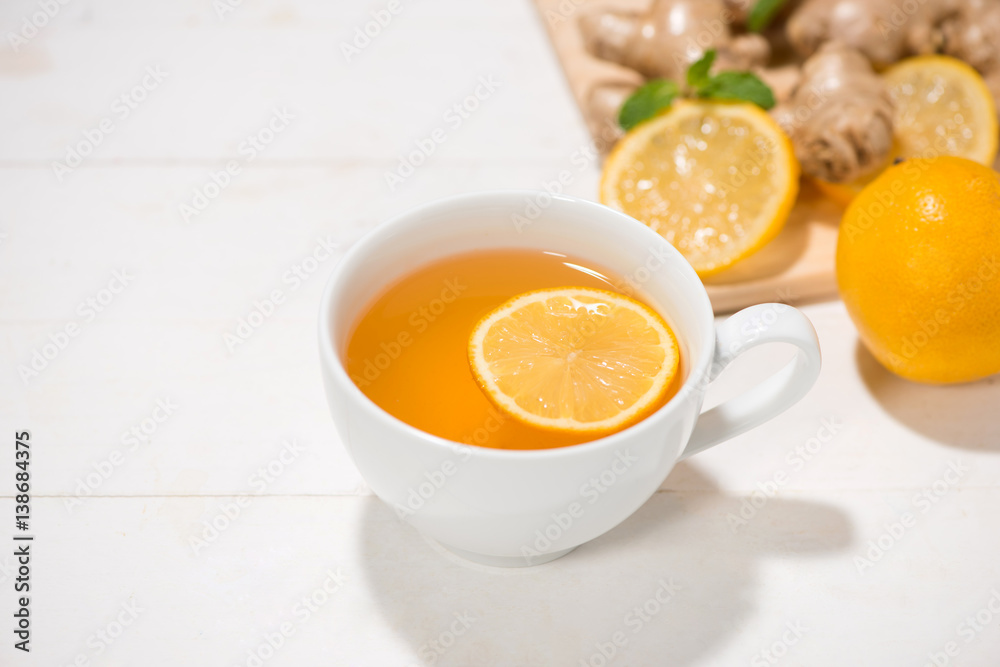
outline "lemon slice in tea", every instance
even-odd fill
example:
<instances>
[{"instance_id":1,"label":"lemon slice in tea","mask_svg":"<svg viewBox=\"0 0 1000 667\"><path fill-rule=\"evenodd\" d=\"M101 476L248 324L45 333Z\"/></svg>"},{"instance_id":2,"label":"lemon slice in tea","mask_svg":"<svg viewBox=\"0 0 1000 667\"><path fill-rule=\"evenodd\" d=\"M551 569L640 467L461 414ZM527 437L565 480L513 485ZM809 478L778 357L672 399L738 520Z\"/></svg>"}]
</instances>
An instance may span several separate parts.
<instances>
[{"instance_id":1,"label":"lemon slice in tea","mask_svg":"<svg viewBox=\"0 0 1000 667\"><path fill-rule=\"evenodd\" d=\"M482 390L499 408L517 420L544 429L563 432L611 433L638 421L654 409L663 398L679 369L679 350L676 337L661 317L648 306L621 294L592 288L564 287L532 291L513 298L484 317L472 330L468 351L471 369Z\"/></svg>"}]
</instances>

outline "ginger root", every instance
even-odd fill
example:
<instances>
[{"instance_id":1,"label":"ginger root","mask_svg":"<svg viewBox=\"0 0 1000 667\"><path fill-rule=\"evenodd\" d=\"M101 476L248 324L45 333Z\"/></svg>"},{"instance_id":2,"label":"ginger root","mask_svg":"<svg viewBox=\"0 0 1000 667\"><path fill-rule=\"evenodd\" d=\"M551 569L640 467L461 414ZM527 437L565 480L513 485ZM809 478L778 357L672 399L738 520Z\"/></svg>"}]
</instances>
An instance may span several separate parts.
<instances>
[{"instance_id":1,"label":"ginger root","mask_svg":"<svg viewBox=\"0 0 1000 667\"><path fill-rule=\"evenodd\" d=\"M891 150L893 135L893 104L884 83L876 71L911 55L942 52L967 62L982 74L1000 109L1000 0L921 0L903 3L889 0L791 0L781 14L788 15L783 32L791 46L804 60L799 81L792 87L775 85L787 80L781 68L764 69L772 50L766 38L738 31L754 0L654 0L647 11L636 13L606 11L582 15L580 25L585 47L594 56L626 67L646 78L666 78L683 84L688 67L710 49L717 50L716 70L753 70L772 86L780 103L771 113L791 138L804 173L831 182L850 182L885 166ZM617 114L624 100L637 86L633 78L599 82L590 92L587 102L590 123L613 141L617 136ZM772 26L772 38L781 28Z\"/></svg>"},{"instance_id":2,"label":"ginger root","mask_svg":"<svg viewBox=\"0 0 1000 667\"><path fill-rule=\"evenodd\" d=\"M591 135L595 139L599 152L606 153L625 133L618 123L619 113L624 103L628 98L641 85L630 79L622 78L618 80L600 81L591 88L587 96L586 107L586 114Z\"/></svg>"},{"instance_id":3,"label":"ginger root","mask_svg":"<svg viewBox=\"0 0 1000 667\"><path fill-rule=\"evenodd\" d=\"M962 0L957 11L940 25L940 50L949 55L961 59L985 75L1000 71L1000 3L988 0Z\"/></svg>"},{"instance_id":4,"label":"ginger root","mask_svg":"<svg viewBox=\"0 0 1000 667\"><path fill-rule=\"evenodd\" d=\"M1000 109L1000 3L989 0L963 0L959 11L942 25L940 32L941 51L947 54L965 61L981 73L999 111ZM994 164L994 168L1000 170L1000 154Z\"/></svg>"},{"instance_id":5,"label":"ginger root","mask_svg":"<svg viewBox=\"0 0 1000 667\"><path fill-rule=\"evenodd\" d=\"M873 70L865 56L843 43L827 42L803 64L801 78L788 99L773 110L772 115L791 138L804 174L832 182L848 182L871 172L886 162L892 145L893 129L893 107L884 82Z\"/></svg>"},{"instance_id":6,"label":"ginger root","mask_svg":"<svg viewBox=\"0 0 1000 667\"><path fill-rule=\"evenodd\" d=\"M827 42L837 40L860 52L879 68L887 66L908 55L936 50L935 36L939 34L938 26L957 11L960 4L969 0L926 0L908 3L896 3L885 0L805 0L790 16L786 25L786 32L790 42L802 56L810 56Z\"/></svg>"},{"instance_id":7,"label":"ginger root","mask_svg":"<svg viewBox=\"0 0 1000 667\"><path fill-rule=\"evenodd\" d=\"M830 39L837 39L859 51L877 67L887 66L909 55L933 53L943 53L962 60L980 72L1000 110L1000 3L995 0L923 0L913 3L895 3L882 0L806 0L790 17L786 25L788 39L800 54L809 55ZM882 131L873 127L868 135L873 139ZM1000 156L995 166L1000 167Z\"/></svg>"},{"instance_id":8,"label":"ginger root","mask_svg":"<svg viewBox=\"0 0 1000 667\"><path fill-rule=\"evenodd\" d=\"M594 56L632 69L649 78L665 78L683 82L688 67L710 49L716 49L718 55L716 63L719 68L744 70L765 64L769 56L768 41L759 35L733 35L730 26L733 16L723 0L655 0L647 13L627 13L611 11L584 14L581 18L580 26L586 48Z\"/></svg>"}]
</instances>

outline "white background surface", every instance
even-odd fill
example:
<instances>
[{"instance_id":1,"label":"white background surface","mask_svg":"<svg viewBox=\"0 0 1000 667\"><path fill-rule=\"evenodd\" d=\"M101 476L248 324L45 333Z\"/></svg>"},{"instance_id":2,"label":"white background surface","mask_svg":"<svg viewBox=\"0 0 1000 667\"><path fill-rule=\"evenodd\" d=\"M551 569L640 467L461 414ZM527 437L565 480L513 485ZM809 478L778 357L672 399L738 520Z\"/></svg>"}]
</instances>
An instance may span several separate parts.
<instances>
[{"instance_id":1,"label":"white background surface","mask_svg":"<svg viewBox=\"0 0 1000 667\"><path fill-rule=\"evenodd\" d=\"M255 665L251 651L270 665L601 665L600 647L621 630L628 640L609 665L922 665L953 640L959 653L947 664L990 667L1000 662L1000 597L1000 381L933 389L894 379L859 348L853 328L839 302L805 306L820 335L826 365L814 392L782 417L677 467L656 495L626 524L561 560L528 570L500 571L466 564L437 551L369 494L334 432L320 384L314 327L320 289L338 257L323 262L297 289L282 278L325 237L345 248L378 221L435 197L481 189L537 187L572 168L571 193L593 199L600 167L592 162L578 171L573 155L590 144L538 18L527 1L403 0L400 13L349 63L340 49L386 2L245 1L221 17L208 1L71 0L16 53L5 38L40 8L35 2L6 0L0 8L0 295L0 627L0 665ZM13 575L13 433L33 432L32 654L12 649ZM446 128L446 142L394 192L383 175L437 127ZM716 399L746 386L786 351L761 349L732 368L713 389ZM232 159L242 172L188 224L177 209ZM229 351L223 338L276 288L286 299L246 342ZM51 166L108 116L115 128L60 182ZM71 321L80 330L41 372L24 380L17 370ZM277 107L295 118L252 162L240 153L240 142L265 127ZM114 101L140 83L148 66L168 74L125 119L115 113ZM150 437L131 450L121 435L151 416L159 398L178 406ZM481 76L501 84L458 128L444 114L474 91ZM91 322L78 308L124 269L133 279ZM196 552L191 541L240 494L251 498L229 526ZM663 578L679 586L675 596L637 629L631 610L653 598ZM255 472L277 458L285 441L295 441L302 451L263 489ZM741 527L730 520L782 471L788 478ZM339 569L344 584L307 615L301 603ZM820 436L825 422L837 432L802 466L794 451ZM119 465L93 488L84 486L117 449ZM870 568L858 566L880 537L887 550ZM883 535L909 511L914 521L897 539ZM122 604L137 608L135 621L117 634ZM474 620L461 637L449 637L456 614ZM936 484L942 494L933 505L916 497ZM952 464L964 470L953 485L944 481ZM961 625L978 612L985 626ZM293 634L275 641L283 623Z\"/></svg>"}]
</instances>

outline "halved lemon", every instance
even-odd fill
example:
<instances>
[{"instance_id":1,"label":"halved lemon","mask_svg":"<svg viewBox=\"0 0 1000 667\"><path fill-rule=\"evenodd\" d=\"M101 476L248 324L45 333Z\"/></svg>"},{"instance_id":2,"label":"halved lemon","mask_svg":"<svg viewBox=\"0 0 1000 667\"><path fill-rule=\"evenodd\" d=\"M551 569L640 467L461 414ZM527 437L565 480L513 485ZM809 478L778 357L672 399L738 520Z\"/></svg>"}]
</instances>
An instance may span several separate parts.
<instances>
[{"instance_id":1,"label":"halved lemon","mask_svg":"<svg viewBox=\"0 0 1000 667\"><path fill-rule=\"evenodd\" d=\"M948 56L930 55L905 59L882 73L894 105L893 131L894 139L892 151L883 168L850 183L836 184L816 180L819 187L832 198L846 204L898 158L933 157L948 155L966 158L988 166L993 164L998 149L998 127L996 110L992 95L979 73L966 63Z\"/></svg>"},{"instance_id":2,"label":"halved lemon","mask_svg":"<svg viewBox=\"0 0 1000 667\"><path fill-rule=\"evenodd\" d=\"M991 165L997 153L998 135L996 110L992 96L981 76L968 64L949 56L931 55L907 59L886 70L884 74L895 107L894 132L896 148L900 157L930 157L941 155L964 157L986 165Z\"/></svg>"},{"instance_id":3,"label":"halved lemon","mask_svg":"<svg viewBox=\"0 0 1000 667\"><path fill-rule=\"evenodd\" d=\"M578 287L560 287L529 292L511 299L484 317L475 327L470 337L468 352L472 371L483 392L503 411L519 421L547 430L581 433L613 432L639 420L659 405L679 369L678 340L661 317L649 307L627 296L598 289Z\"/></svg>"},{"instance_id":4,"label":"halved lemon","mask_svg":"<svg viewBox=\"0 0 1000 667\"><path fill-rule=\"evenodd\" d=\"M758 250L782 229L798 193L799 167L789 138L769 115L754 104L698 101L679 101L667 112L633 128L618 144L605 161L600 188L600 201L645 223L676 247L702 277L717 273Z\"/></svg>"}]
</instances>

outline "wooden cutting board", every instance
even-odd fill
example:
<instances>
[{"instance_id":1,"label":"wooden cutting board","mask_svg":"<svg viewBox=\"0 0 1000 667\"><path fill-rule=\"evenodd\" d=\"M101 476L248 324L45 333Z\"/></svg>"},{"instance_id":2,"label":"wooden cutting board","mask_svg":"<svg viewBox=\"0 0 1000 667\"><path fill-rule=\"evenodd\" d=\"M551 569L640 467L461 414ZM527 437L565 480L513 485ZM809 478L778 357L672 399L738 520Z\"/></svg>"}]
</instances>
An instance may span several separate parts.
<instances>
[{"instance_id":1,"label":"wooden cutting board","mask_svg":"<svg viewBox=\"0 0 1000 667\"><path fill-rule=\"evenodd\" d=\"M784 229L777 238L759 252L723 273L704 280L716 313L730 312L753 304L776 301L791 303L824 299L836 295L834 264L837 229L843 211L841 206L823 197L817 189L804 182L798 201ZM594 58L585 51L578 27L578 19L585 12L600 8L612 8L624 10L643 10L650 0L534 0L542 21L548 32L578 105L599 146L607 143L596 136L597 123L587 116L586 99L592 88L599 82L622 80L642 81L636 73L614 64Z\"/></svg>"}]
</instances>

